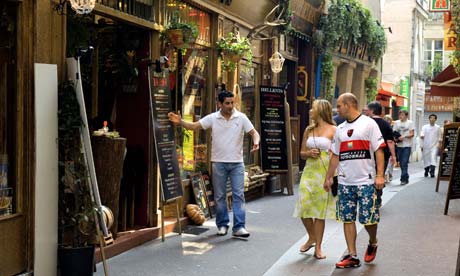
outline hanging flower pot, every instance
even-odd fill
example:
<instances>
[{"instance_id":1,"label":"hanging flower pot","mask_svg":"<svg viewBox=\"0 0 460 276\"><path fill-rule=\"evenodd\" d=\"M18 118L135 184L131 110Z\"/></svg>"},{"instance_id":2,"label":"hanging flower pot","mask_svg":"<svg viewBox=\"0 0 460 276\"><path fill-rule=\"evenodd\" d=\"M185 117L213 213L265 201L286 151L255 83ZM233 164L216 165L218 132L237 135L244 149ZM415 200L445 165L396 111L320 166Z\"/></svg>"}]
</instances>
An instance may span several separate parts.
<instances>
[{"instance_id":1,"label":"hanging flower pot","mask_svg":"<svg viewBox=\"0 0 460 276\"><path fill-rule=\"evenodd\" d=\"M194 43L199 33L197 26L192 22L179 22L178 13L173 14L172 18L169 24L165 28L161 34L161 38L167 41L173 46L178 49L185 48L189 47L189 45Z\"/></svg>"},{"instance_id":2,"label":"hanging flower pot","mask_svg":"<svg viewBox=\"0 0 460 276\"><path fill-rule=\"evenodd\" d=\"M251 44L249 40L245 37L241 38L238 33L235 36L231 31L225 38L221 38L217 43L217 49L219 57L223 60L223 68L228 71L234 71L237 66L239 61L244 57L247 59L249 66L252 62L252 57Z\"/></svg>"},{"instance_id":3,"label":"hanging flower pot","mask_svg":"<svg viewBox=\"0 0 460 276\"><path fill-rule=\"evenodd\" d=\"M242 54L237 52L234 52L229 50L225 50L222 55L225 60L230 62L237 63L243 58Z\"/></svg>"}]
</instances>

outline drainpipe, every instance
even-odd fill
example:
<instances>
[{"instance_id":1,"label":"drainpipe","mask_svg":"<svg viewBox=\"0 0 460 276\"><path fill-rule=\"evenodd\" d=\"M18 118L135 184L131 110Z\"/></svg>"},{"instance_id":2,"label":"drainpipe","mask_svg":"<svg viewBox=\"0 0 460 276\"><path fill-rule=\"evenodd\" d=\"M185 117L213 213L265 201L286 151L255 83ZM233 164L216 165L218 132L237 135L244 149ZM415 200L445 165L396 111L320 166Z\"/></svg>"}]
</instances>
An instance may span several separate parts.
<instances>
[{"instance_id":1,"label":"drainpipe","mask_svg":"<svg viewBox=\"0 0 460 276\"><path fill-rule=\"evenodd\" d=\"M410 70L409 85L409 91L408 96L409 96L408 100L409 104L409 114L411 115L411 119L411 120L415 119L412 116L416 114L413 112L411 104L412 100L412 88L414 81L414 72L415 54L416 36L417 38L416 27L416 8L414 8L412 14L412 29L411 50L411 62L410 66L411 66Z\"/></svg>"},{"instance_id":2,"label":"drainpipe","mask_svg":"<svg viewBox=\"0 0 460 276\"><path fill-rule=\"evenodd\" d=\"M319 55L317 59L316 72L315 89L315 99L319 98L320 96L321 73L322 59L322 55Z\"/></svg>"}]
</instances>

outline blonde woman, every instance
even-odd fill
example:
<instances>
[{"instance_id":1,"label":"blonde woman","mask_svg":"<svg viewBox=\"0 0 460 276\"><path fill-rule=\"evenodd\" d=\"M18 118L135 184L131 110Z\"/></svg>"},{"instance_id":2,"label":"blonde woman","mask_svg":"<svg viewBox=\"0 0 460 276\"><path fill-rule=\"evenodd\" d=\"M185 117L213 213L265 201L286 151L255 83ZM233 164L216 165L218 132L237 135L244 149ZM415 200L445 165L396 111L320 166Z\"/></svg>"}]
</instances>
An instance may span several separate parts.
<instances>
[{"instance_id":1,"label":"blonde woman","mask_svg":"<svg viewBox=\"0 0 460 276\"><path fill-rule=\"evenodd\" d=\"M305 252L314 247L315 247L314 257L318 259L322 259L326 258L321 249L322 240L325 226L325 218L335 219L335 209L336 199L330 192L326 192L323 187L326 173L329 163L330 154L329 152L336 129L336 127L332 119L332 106L327 100L319 99L314 101L312 108L310 111L311 124L305 129L301 146L300 158L307 160L300 180L299 187L299 199L296 205L294 216L301 218L303 224L308 234L308 240L300 248L300 252Z\"/></svg>"}]
</instances>

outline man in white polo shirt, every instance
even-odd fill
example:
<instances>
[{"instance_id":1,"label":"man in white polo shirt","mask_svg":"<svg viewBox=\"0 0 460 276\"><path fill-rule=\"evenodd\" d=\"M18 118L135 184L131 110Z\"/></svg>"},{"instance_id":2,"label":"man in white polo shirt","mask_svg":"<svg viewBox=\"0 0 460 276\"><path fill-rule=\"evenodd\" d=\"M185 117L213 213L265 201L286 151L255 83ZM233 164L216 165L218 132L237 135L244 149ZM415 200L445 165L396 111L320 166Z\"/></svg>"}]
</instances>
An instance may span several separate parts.
<instances>
[{"instance_id":1,"label":"man in white polo shirt","mask_svg":"<svg viewBox=\"0 0 460 276\"><path fill-rule=\"evenodd\" d=\"M244 174L243 151L243 143L244 133L248 133L252 136L253 144L252 152L259 149L260 136L246 115L234 109L234 94L228 91L221 91L218 96L218 106L219 110L204 117L197 122L187 122L182 120L180 114L176 114L172 112L168 113L169 120L175 124L179 124L187 129L195 130L204 129L211 129L212 143L211 160L212 164L212 182L214 190L214 195L216 203L216 224L218 228L217 235L223 236L226 235L229 227L229 216L227 207L226 190L227 179L230 178L232 191L233 227L233 236L240 237L249 237L250 233L246 230L245 221Z\"/></svg>"}]
</instances>

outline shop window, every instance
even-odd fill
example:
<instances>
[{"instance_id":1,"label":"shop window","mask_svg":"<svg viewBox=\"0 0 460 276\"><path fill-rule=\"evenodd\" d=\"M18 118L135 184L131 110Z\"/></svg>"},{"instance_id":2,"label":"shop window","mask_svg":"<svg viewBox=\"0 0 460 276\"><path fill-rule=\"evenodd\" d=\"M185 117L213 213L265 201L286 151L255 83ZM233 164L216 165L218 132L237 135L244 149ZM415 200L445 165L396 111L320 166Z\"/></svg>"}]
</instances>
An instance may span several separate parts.
<instances>
[{"instance_id":1,"label":"shop window","mask_svg":"<svg viewBox=\"0 0 460 276\"><path fill-rule=\"evenodd\" d=\"M16 119L15 115L16 107L16 101L15 96L17 95L16 82L16 38L17 32L16 7L10 3L1 2L0 9L2 13L0 17L0 218L10 215L16 212L17 208L17 193L18 189L15 179L15 156L14 154L16 146L15 141Z\"/></svg>"},{"instance_id":2,"label":"shop window","mask_svg":"<svg viewBox=\"0 0 460 276\"><path fill-rule=\"evenodd\" d=\"M256 91L255 93L256 85L256 77L257 68L252 67L248 68L243 62L240 68L240 78L238 88L234 90L239 102L239 108L241 112L247 115L247 116L254 126L256 126ZM253 143L252 142L252 138L248 135L244 135L243 149L244 161L245 165L255 164L254 155L251 151Z\"/></svg>"},{"instance_id":3,"label":"shop window","mask_svg":"<svg viewBox=\"0 0 460 276\"><path fill-rule=\"evenodd\" d=\"M175 104L175 110L180 110L184 120L189 121L197 121L208 114L207 101L207 81L208 69L207 62L209 51L205 49L187 49L184 55L180 55L179 60L179 67L184 69L173 73L171 80L177 84L172 92ZM207 164L207 138L205 130L195 131L191 131L178 127L176 138L178 147L179 164L182 170L183 178L187 177L187 173L192 172L203 172L208 171Z\"/></svg>"}]
</instances>

